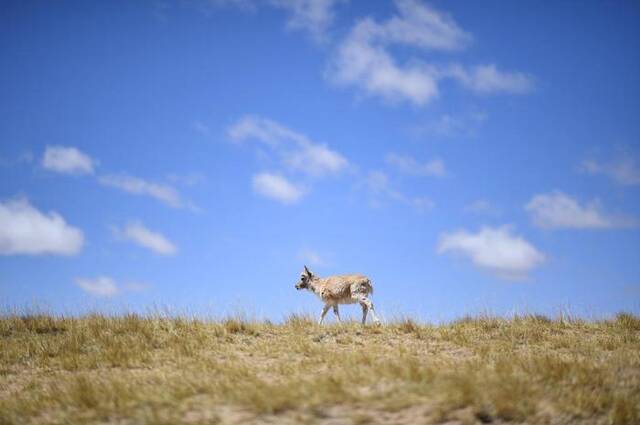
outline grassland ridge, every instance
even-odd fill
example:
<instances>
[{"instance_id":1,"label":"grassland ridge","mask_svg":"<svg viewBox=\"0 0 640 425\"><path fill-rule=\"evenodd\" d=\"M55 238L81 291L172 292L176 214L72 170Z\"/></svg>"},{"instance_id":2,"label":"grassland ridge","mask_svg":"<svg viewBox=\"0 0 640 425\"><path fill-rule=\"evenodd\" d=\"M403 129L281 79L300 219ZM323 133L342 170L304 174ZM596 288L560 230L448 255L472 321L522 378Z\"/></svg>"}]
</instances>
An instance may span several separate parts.
<instances>
[{"instance_id":1,"label":"grassland ridge","mask_svg":"<svg viewBox=\"0 0 640 425\"><path fill-rule=\"evenodd\" d=\"M448 423L640 424L640 318L623 312L610 320L589 321L564 317L553 319L534 314L504 318L484 316L466 317L448 324L432 325L405 318L379 327L351 324L318 326L309 316L292 315L280 324L248 320L240 316L217 320L132 314L66 317L43 314L5 314L0 317L0 424L127 423L163 424L176 423Z\"/></svg>"}]
</instances>

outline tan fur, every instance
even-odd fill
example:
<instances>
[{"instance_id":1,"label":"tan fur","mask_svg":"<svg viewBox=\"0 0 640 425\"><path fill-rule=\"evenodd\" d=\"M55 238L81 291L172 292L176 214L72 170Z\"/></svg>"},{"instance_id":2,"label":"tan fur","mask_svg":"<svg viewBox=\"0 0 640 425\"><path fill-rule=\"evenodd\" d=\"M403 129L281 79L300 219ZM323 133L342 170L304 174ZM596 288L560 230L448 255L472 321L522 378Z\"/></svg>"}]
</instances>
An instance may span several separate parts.
<instances>
[{"instance_id":1,"label":"tan fur","mask_svg":"<svg viewBox=\"0 0 640 425\"><path fill-rule=\"evenodd\" d=\"M374 292L370 281L366 276L358 274L334 276L326 278L316 278L313 283L316 289L315 291L324 302L330 304L344 304L357 302L353 297L354 294L358 294L367 295Z\"/></svg>"},{"instance_id":2,"label":"tan fur","mask_svg":"<svg viewBox=\"0 0 640 425\"><path fill-rule=\"evenodd\" d=\"M373 308L373 303L369 300L368 296L373 293L373 286L369 278L361 274L355 274L332 276L325 278L321 278L315 275L305 266L301 276L300 280L296 286L297 289L308 289L315 293L325 304L320 317L319 323L321 324L328 309L332 307L338 321L340 321L338 306L340 304L348 304L359 303L362 307L363 314L362 323L365 324L367 313L370 313L375 323L379 323Z\"/></svg>"}]
</instances>

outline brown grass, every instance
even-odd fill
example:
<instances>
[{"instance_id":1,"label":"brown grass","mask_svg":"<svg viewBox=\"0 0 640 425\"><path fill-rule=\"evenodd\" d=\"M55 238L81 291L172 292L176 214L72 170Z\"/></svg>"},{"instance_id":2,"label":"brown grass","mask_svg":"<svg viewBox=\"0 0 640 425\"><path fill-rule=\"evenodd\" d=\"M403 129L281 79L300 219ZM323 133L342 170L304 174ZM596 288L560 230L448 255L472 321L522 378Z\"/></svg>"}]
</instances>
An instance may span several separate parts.
<instances>
[{"instance_id":1,"label":"brown grass","mask_svg":"<svg viewBox=\"0 0 640 425\"><path fill-rule=\"evenodd\" d=\"M435 326L405 320L379 327L365 327L355 324L317 326L306 316L292 316L281 325L249 321L237 318L209 322L184 318L143 317L132 314L114 317L91 315L77 319L42 315L6 315L0 319L0 424L134 423L163 424L190 423L333 423L356 424L396 423L417 424L423 423L640 424L640 317L622 313L612 320L593 322L530 316L512 318L468 317L450 324Z\"/></svg>"}]
</instances>

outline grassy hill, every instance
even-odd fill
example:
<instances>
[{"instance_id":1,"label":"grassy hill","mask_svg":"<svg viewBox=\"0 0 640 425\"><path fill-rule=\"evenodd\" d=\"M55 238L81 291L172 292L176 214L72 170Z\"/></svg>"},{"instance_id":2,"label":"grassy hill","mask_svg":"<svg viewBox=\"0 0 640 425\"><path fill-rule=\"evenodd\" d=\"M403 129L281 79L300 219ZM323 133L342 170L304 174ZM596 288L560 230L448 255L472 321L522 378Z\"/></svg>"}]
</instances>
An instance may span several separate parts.
<instances>
[{"instance_id":1,"label":"grassy hill","mask_svg":"<svg viewBox=\"0 0 640 425\"><path fill-rule=\"evenodd\" d=\"M316 326L309 318L293 316L282 325L233 319L211 322L179 318L92 315L80 318L8 315L0 317L0 424L81 424L85 423L150 424L204 423L341 424L501 423L562 424L640 424L640 318L622 313L610 321L553 320L537 316L502 319L484 317L466 318L448 325L424 325L408 320L376 327L353 324Z\"/></svg>"}]
</instances>

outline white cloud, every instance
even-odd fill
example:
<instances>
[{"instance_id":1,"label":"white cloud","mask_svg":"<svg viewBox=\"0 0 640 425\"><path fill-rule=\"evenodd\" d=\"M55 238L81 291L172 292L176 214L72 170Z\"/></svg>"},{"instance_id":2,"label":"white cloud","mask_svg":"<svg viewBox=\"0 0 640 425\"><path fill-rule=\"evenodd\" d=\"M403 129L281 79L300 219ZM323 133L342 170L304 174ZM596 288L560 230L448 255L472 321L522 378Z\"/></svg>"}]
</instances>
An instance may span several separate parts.
<instances>
[{"instance_id":1,"label":"white cloud","mask_svg":"<svg viewBox=\"0 0 640 425\"><path fill-rule=\"evenodd\" d=\"M477 93L484 94L501 92L512 93L526 93L534 87L530 76L520 73L500 71L494 64L475 66L467 69L460 65L446 66L438 66L413 58L402 64L398 64L390 50L390 45L397 44L425 50L451 52L462 49L469 45L472 39L471 35L460 28L454 20L447 15L415 0L396 0L396 6L399 14L384 22L379 23L370 18L359 21L339 46L334 60L328 70L328 77L337 84L357 86L369 95L376 95L388 100L405 100L417 105L424 105L438 96L438 81L444 78L452 78Z\"/></svg>"},{"instance_id":2,"label":"white cloud","mask_svg":"<svg viewBox=\"0 0 640 425\"><path fill-rule=\"evenodd\" d=\"M93 296L106 298L111 297L117 294L119 290L114 280L108 277L102 276L93 279L85 278L77 278L75 281L76 285Z\"/></svg>"},{"instance_id":3,"label":"white cloud","mask_svg":"<svg viewBox=\"0 0 640 425\"><path fill-rule=\"evenodd\" d=\"M334 6L342 0L271 0L270 2L274 7L283 9L288 11L290 15L286 25L288 29L297 30L304 30L309 32L315 40L321 41L326 37L326 32L333 21L334 17Z\"/></svg>"},{"instance_id":4,"label":"white cloud","mask_svg":"<svg viewBox=\"0 0 640 425\"><path fill-rule=\"evenodd\" d=\"M587 160L583 162L582 169L586 172L593 175L601 174L606 176L623 185L640 185L640 168L633 157L627 157L614 161L602 163L592 160Z\"/></svg>"},{"instance_id":5,"label":"white cloud","mask_svg":"<svg viewBox=\"0 0 640 425\"><path fill-rule=\"evenodd\" d=\"M472 41L472 36L460 28L450 16L416 0L396 0L395 3L400 16L395 16L378 28L383 42L394 42L429 49L450 51L462 49Z\"/></svg>"},{"instance_id":6,"label":"white cloud","mask_svg":"<svg viewBox=\"0 0 640 425\"><path fill-rule=\"evenodd\" d=\"M426 197L414 197L408 196L392 187L388 175L381 171L373 171L368 173L365 182L367 188L374 198L371 203L374 206L379 206L382 202L379 200L386 198L412 207L421 212L425 212L431 210L436 204L430 199Z\"/></svg>"},{"instance_id":7,"label":"white cloud","mask_svg":"<svg viewBox=\"0 0 640 425\"><path fill-rule=\"evenodd\" d=\"M604 228L623 227L632 226L637 224L637 220L628 218L611 216L603 212L598 201L595 200L582 205L576 200L561 192L556 191L551 193L535 195L525 206L525 210L530 214L531 219L535 225L539 227L552 229L571 228L575 229L584 228L600 229Z\"/></svg>"},{"instance_id":8,"label":"white cloud","mask_svg":"<svg viewBox=\"0 0 640 425\"><path fill-rule=\"evenodd\" d=\"M47 146L42 159L42 166L46 169L57 172L68 174L93 174L94 170L95 162L90 156L73 147L55 146Z\"/></svg>"},{"instance_id":9,"label":"white cloud","mask_svg":"<svg viewBox=\"0 0 640 425\"><path fill-rule=\"evenodd\" d=\"M227 134L229 138L235 141L253 140L257 140L271 146L275 146L280 144L284 141L292 141L299 143L304 137L272 120L252 115L245 115L239 120L227 129Z\"/></svg>"},{"instance_id":10,"label":"white cloud","mask_svg":"<svg viewBox=\"0 0 640 425\"><path fill-rule=\"evenodd\" d=\"M147 181L136 177L125 175L107 175L99 177L99 182L103 185L116 188L132 194L148 196L156 199L173 208L184 208L190 206L182 200L176 189L171 186L163 184Z\"/></svg>"},{"instance_id":11,"label":"white cloud","mask_svg":"<svg viewBox=\"0 0 640 425\"><path fill-rule=\"evenodd\" d=\"M482 227L478 233L471 233L465 230L461 230L451 233L442 235L439 241L437 250L440 254L448 252L456 253L469 258L474 266L487 270L501 278L509 280L519 280L525 278L531 270L544 262L545 256L520 236L513 235L509 226L502 226L497 228L487 227Z\"/></svg>"},{"instance_id":12,"label":"white cloud","mask_svg":"<svg viewBox=\"0 0 640 425\"><path fill-rule=\"evenodd\" d=\"M235 141L255 140L263 143L279 156L284 165L293 170L300 171L312 176L321 176L338 173L348 165L348 161L337 152L329 149L326 145L314 142L306 136L290 129L274 121L257 116L246 115L231 126L227 131L228 136Z\"/></svg>"},{"instance_id":13,"label":"white cloud","mask_svg":"<svg viewBox=\"0 0 640 425\"><path fill-rule=\"evenodd\" d=\"M357 24L339 47L335 59L329 68L328 75L331 80L340 85L354 85L359 87L366 93L370 95L377 95L390 101L407 100L418 105L424 105L438 96L437 73L435 69L418 62L402 66L398 65L384 45L375 44L374 40L382 33L380 25L370 19L365 19Z\"/></svg>"},{"instance_id":14,"label":"white cloud","mask_svg":"<svg viewBox=\"0 0 640 425\"><path fill-rule=\"evenodd\" d=\"M74 283L83 290L93 296L103 298L110 298L124 291L129 292L142 292L147 290L152 286L146 282L130 281L131 282L118 283L112 278L105 276L99 276L95 278L75 278Z\"/></svg>"},{"instance_id":15,"label":"white cloud","mask_svg":"<svg viewBox=\"0 0 640 425\"><path fill-rule=\"evenodd\" d=\"M300 145L298 149L293 150L284 155L284 160L287 165L293 169L299 170L311 175L318 176L337 173L347 165L347 160L342 156L336 152L331 150L324 145L308 142Z\"/></svg>"},{"instance_id":16,"label":"white cloud","mask_svg":"<svg viewBox=\"0 0 640 425\"><path fill-rule=\"evenodd\" d=\"M387 163L395 167L400 171L407 174L422 176L443 177L446 175L446 171L444 163L442 160L437 158L424 163L420 163L410 156L395 154L397 153L388 153L385 159Z\"/></svg>"},{"instance_id":17,"label":"white cloud","mask_svg":"<svg viewBox=\"0 0 640 425\"><path fill-rule=\"evenodd\" d=\"M41 254L70 255L77 254L82 248L84 241L83 231L69 225L57 212L42 213L29 204L27 200L19 199L0 202L0 255L13 255L18 254L37 255Z\"/></svg>"},{"instance_id":18,"label":"white cloud","mask_svg":"<svg viewBox=\"0 0 640 425\"><path fill-rule=\"evenodd\" d=\"M131 241L156 253L162 255L174 255L177 251L176 246L162 234L150 230L140 223L134 222L127 225L122 229L115 229L116 235L127 240Z\"/></svg>"},{"instance_id":19,"label":"white cloud","mask_svg":"<svg viewBox=\"0 0 640 425\"><path fill-rule=\"evenodd\" d=\"M285 178L279 175L268 173L261 173L254 176L252 184L255 192L264 197L276 200L284 204L293 204L297 202L303 197L305 193L304 189L290 182Z\"/></svg>"},{"instance_id":20,"label":"white cloud","mask_svg":"<svg viewBox=\"0 0 640 425\"><path fill-rule=\"evenodd\" d=\"M489 94L502 92L514 94L524 94L533 90L534 83L532 77L526 74L519 72L507 72L498 70L495 64L490 64L486 65L481 65L466 69L459 65L453 65L449 71L450 76L457 80L466 87L479 94Z\"/></svg>"}]
</instances>

